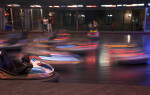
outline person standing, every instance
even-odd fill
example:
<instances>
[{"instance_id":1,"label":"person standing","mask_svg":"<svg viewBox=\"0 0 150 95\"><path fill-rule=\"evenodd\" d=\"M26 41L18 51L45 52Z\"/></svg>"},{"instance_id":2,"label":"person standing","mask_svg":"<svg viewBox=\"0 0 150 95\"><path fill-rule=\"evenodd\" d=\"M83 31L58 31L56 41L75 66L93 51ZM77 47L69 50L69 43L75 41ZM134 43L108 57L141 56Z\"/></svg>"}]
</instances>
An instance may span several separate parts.
<instances>
[{"instance_id":1,"label":"person standing","mask_svg":"<svg viewBox=\"0 0 150 95\"><path fill-rule=\"evenodd\" d=\"M41 19L42 31L44 31L43 19L44 18Z\"/></svg>"},{"instance_id":2,"label":"person standing","mask_svg":"<svg viewBox=\"0 0 150 95\"><path fill-rule=\"evenodd\" d=\"M47 31L47 23L48 25L46 18L44 17L43 21L43 25L44 31Z\"/></svg>"},{"instance_id":3,"label":"person standing","mask_svg":"<svg viewBox=\"0 0 150 95\"><path fill-rule=\"evenodd\" d=\"M112 22L112 24L111 27L113 32L115 30L115 26Z\"/></svg>"},{"instance_id":4,"label":"person standing","mask_svg":"<svg viewBox=\"0 0 150 95\"><path fill-rule=\"evenodd\" d=\"M52 32L52 21L50 17L48 20L48 32Z\"/></svg>"}]
</instances>

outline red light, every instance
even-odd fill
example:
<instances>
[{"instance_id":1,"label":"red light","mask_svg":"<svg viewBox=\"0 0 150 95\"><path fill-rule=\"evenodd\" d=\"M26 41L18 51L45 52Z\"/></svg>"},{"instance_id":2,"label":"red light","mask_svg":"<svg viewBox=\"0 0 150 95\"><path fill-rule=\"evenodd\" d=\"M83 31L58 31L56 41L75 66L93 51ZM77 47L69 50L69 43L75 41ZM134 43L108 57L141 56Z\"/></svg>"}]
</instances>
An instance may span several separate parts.
<instances>
[{"instance_id":1,"label":"red light","mask_svg":"<svg viewBox=\"0 0 150 95\"><path fill-rule=\"evenodd\" d=\"M29 56L30 60L31 58L42 59L40 57L34 56ZM23 57L25 55L21 54L16 54L19 56Z\"/></svg>"},{"instance_id":2,"label":"red light","mask_svg":"<svg viewBox=\"0 0 150 95\"><path fill-rule=\"evenodd\" d=\"M37 65L42 65L41 61L40 63L37 63Z\"/></svg>"},{"instance_id":3,"label":"red light","mask_svg":"<svg viewBox=\"0 0 150 95\"><path fill-rule=\"evenodd\" d=\"M144 55L144 53L137 53L133 54L121 54L118 56L133 56Z\"/></svg>"},{"instance_id":4,"label":"red light","mask_svg":"<svg viewBox=\"0 0 150 95\"><path fill-rule=\"evenodd\" d=\"M99 33L89 33L92 35L97 35Z\"/></svg>"},{"instance_id":5,"label":"red light","mask_svg":"<svg viewBox=\"0 0 150 95\"><path fill-rule=\"evenodd\" d=\"M93 7L97 7L95 4Z\"/></svg>"},{"instance_id":6,"label":"red light","mask_svg":"<svg viewBox=\"0 0 150 95\"><path fill-rule=\"evenodd\" d=\"M75 46L77 47L81 47L79 48L84 47L90 47L88 46Z\"/></svg>"}]
</instances>

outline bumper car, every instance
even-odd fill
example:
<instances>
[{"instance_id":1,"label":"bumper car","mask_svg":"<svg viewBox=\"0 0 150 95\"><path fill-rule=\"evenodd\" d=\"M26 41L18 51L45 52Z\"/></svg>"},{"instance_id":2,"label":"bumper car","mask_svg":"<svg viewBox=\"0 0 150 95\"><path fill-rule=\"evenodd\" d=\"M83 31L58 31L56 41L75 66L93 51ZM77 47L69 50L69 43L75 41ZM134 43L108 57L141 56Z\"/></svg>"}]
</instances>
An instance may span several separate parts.
<instances>
[{"instance_id":1,"label":"bumper car","mask_svg":"<svg viewBox=\"0 0 150 95\"><path fill-rule=\"evenodd\" d=\"M148 61L148 55L143 52L139 49L133 49L129 48L131 49L121 48L123 49L111 49L109 53L110 53L111 61L118 64L146 64Z\"/></svg>"},{"instance_id":2,"label":"bumper car","mask_svg":"<svg viewBox=\"0 0 150 95\"><path fill-rule=\"evenodd\" d=\"M57 37L51 40L49 38L37 39L34 40L35 43L40 43L45 44L58 43L68 41L68 39L71 37Z\"/></svg>"},{"instance_id":3,"label":"bumper car","mask_svg":"<svg viewBox=\"0 0 150 95\"><path fill-rule=\"evenodd\" d=\"M51 48L50 50L63 51L77 53L81 54L79 53L85 53L87 51L94 50L98 48L98 44L94 42L75 42L77 43L73 42L69 42L71 43L67 43L55 44L55 48Z\"/></svg>"},{"instance_id":4,"label":"bumper car","mask_svg":"<svg viewBox=\"0 0 150 95\"><path fill-rule=\"evenodd\" d=\"M39 39L35 39L34 42L37 43L47 44L56 43L64 42L69 40L70 38L70 34L64 33L59 33L57 34L54 35L56 36L48 37L44 38L46 37ZM48 34L47 33L47 35L48 35Z\"/></svg>"},{"instance_id":5,"label":"bumper car","mask_svg":"<svg viewBox=\"0 0 150 95\"><path fill-rule=\"evenodd\" d=\"M43 81L58 81L58 73L55 72L53 67L51 65L40 61L35 58L33 58L30 60L28 55L23 56L22 61L14 57L12 57L10 58L5 52L1 51L0 52L0 79L5 80L37 80L39 79Z\"/></svg>"},{"instance_id":6,"label":"bumper car","mask_svg":"<svg viewBox=\"0 0 150 95\"><path fill-rule=\"evenodd\" d=\"M51 64L55 65L60 64L58 65L63 64L61 65L68 64L77 64L82 62L82 60L80 56L79 55L66 52L51 51L42 49L31 48L27 48L23 50L23 53L31 55L30 56L30 58L36 58L41 61L44 62L48 63L46 64ZM17 54L17 56L19 56L20 60L23 56L23 54Z\"/></svg>"},{"instance_id":7,"label":"bumper car","mask_svg":"<svg viewBox=\"0 0 150 95\"><path fill-rule=\"evenodd\" d=\"M9 50L7 51L16 50L20 50L24 44L25 44L26 40L27 33L23 32L21 33L16 33L4 35L3 36L0 40L0 50L4 50L6 51Z\"/></svg>"},{"instance_id":8,"label":"bumper car","mask_svg":"<svg viewBox=\"0 0 150 95\"><path fill-rule=\"evenodd\" d=\"M52 54L48 56L38 56L39 60L43 60L41 61L45 62L55 65L59 65L57 64L61 65L60 64L64 65L67 64L65 65L70 64L76 64L81 63L81 60L79 56L77 55L64 55L56 54Z\"/></svg>"},{"instance_id":9,"label":"bumper car","mask_svg":"<svg viewBox=\"0 0 150 95\"><path fill-rule=\"evenodd\" d=\"M90 38L99 38L99 34L98 30L94 29L92 29L88 32L87 36Z\"/></svg>"},{"instance_id":10,"label":"bumper car","mask_svg":"<svg viewBox=\"0 0 150 95\"><path fill-rule=\"evenodd\" d=\"M19 40L15 38L7 40L3 41L5 40L2 41L1 39L0 44L0 50L7 50L5 51L10 50L20 50L23 45L24 45L25 41L26 40Z\"/></svg>"}]
</instances>

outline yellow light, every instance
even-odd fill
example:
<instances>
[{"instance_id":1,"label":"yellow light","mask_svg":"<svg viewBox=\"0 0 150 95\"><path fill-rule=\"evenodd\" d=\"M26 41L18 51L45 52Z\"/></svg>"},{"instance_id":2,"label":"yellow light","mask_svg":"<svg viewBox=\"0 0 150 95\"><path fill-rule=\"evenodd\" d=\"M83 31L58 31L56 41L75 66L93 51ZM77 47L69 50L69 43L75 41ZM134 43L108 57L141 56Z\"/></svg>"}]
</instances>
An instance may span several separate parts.
<instances>
[{"instance_id":1,"label":"yellow light","mask_svg":"<svg viewBox=\"0 0 150 95\"><path fill-rule=\"evenodd\" d=\"M59 8L59 6L55 6L53 7Z\"/></svg>"},{"instance_id":2,"label":"yellow light","mask_svg":"<svg viewBox=\"0 0 150 95\"><path fill-rule=\"evenodd\" d=\"M53 73L48 73L48 76L51 76L52 74Z\"/></svg>"},{"instance_id":3,"label":"yellow light","mask_svg":"<svg viewBox=\"0 0 150 95\"><path fill-rule=\"evenodd\" d=\"M96 31L89 31L92 32L98 32Z\"/></svg>"}]
</instances>

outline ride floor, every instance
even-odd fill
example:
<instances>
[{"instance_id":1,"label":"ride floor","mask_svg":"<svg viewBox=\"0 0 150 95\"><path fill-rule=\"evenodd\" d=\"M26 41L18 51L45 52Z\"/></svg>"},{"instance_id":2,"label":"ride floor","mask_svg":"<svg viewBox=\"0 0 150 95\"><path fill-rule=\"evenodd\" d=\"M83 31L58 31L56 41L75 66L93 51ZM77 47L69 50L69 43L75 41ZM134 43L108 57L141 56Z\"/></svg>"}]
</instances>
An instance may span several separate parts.
<instances>
[{"instance_id":1,"label":"ride floor","mask_svg":"<svg viewBox=\"0 0 150 95\"><path fill-rule=\"evenodd\" d=\"M114 95L149 95L150 93L148 90L149 89L150 81L150 65L149 61L150 47L150 36L149 34L145 35L137 34L100 34L100 38L96 40L92 40L87 37L86 34L72 34L71 36L71 40L75 41L76 40L81 41L85 40L91 43L92 44L96 42L98 46L97 49L91 51L87 51L83 54L79 54L81 57L83 61L82 62L78 64L62 65L52 65L59 74L59 78L60 78L58 83L39 82L37 81L19 81L21 80L12 81L6 80L8 81L2 80L0 81L1 87L0 91L4 95L9 93L13 94L18 93L22 93L26 92L26 94L39 95L51 93L54 93L51 95L81 95L85 94L92 95L98 95L97 92L100 95L105 95L109 94ZM109 45L120 46L119 50L120 49L129 49L126 47L121 47L126 45L127 46L131 45L133 46L132 50L139 50L146 54L148 60L146 64L132 64L124 65L118 64L112 61L111 60L110 51L113 47L106 47ZM36 93L37 90L39 92L40 89L40 93ZM8 92L5 91L7 90Z\"/></svg>"}]
</instances>

